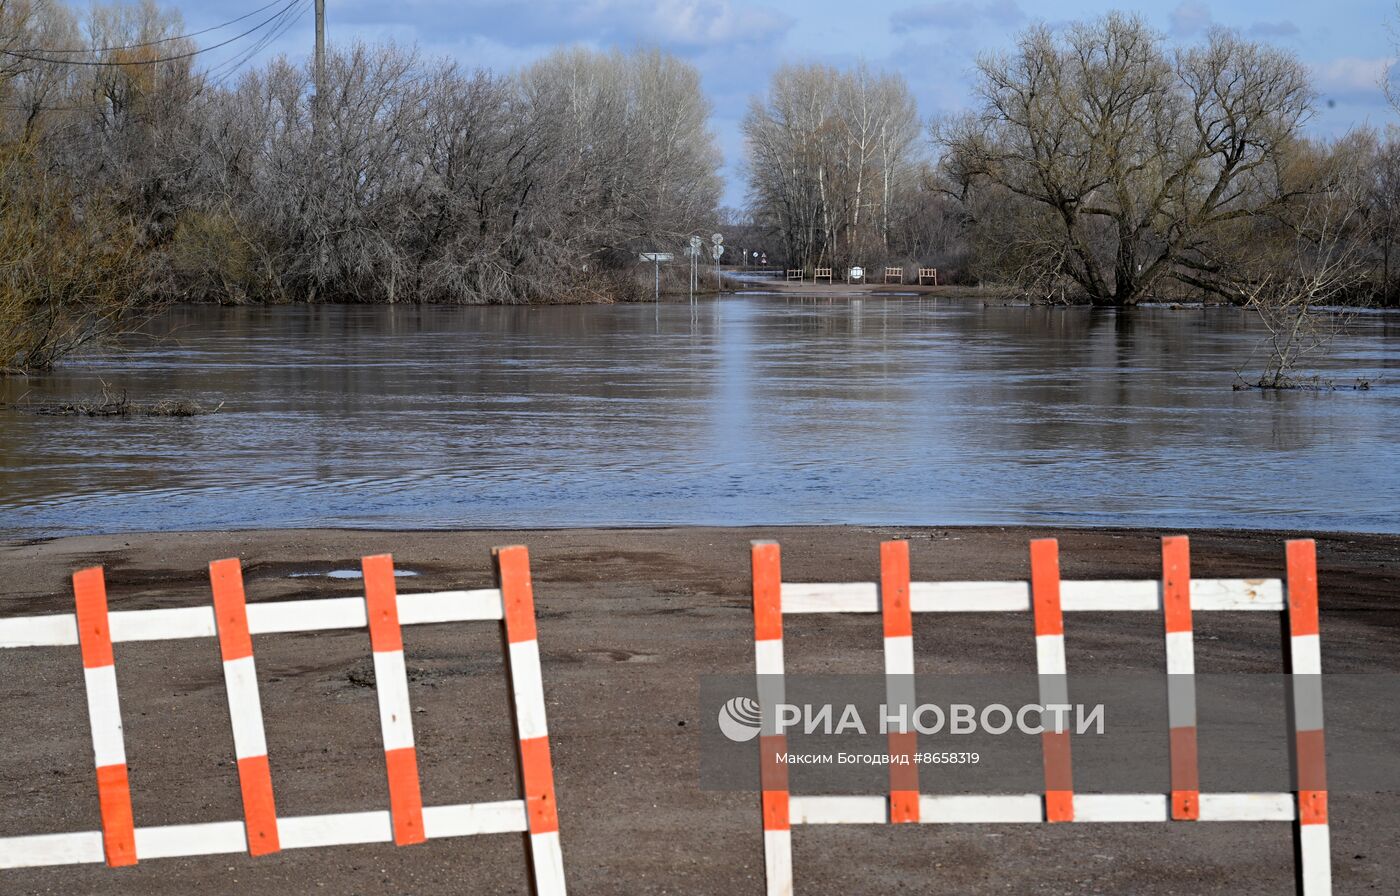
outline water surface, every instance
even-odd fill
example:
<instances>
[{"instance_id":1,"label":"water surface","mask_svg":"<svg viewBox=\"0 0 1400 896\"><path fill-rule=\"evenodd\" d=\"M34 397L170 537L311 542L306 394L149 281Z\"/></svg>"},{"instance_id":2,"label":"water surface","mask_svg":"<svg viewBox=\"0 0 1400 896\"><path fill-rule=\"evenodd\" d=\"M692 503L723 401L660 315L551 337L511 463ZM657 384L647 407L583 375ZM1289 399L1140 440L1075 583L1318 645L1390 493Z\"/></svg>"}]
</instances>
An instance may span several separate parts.
<instances>
[{"instance_id":1,"label":"water surface","mask_svg":"<svg viewBox=\"0 0 1400 896\"><path fill-rule=\"evenodd\" d=\"M158 340L138 340L80 357L47 377L0 382L3 399L51 402L96 393L104 382L138 400L191 399L220 412L191 419L61 419L0 409L0 535L12 537L124 531L310 526L391 527L526 527L683 524L1115 524L1169 529L1218 526L1400 532L1400 316L1358 315L1324 366L1339 385L1366 377L1372 390L1276 393L1231 390L1236 368L1259 366L1260 327L1240 310L1108 310L982 306L975 302L905 298L824 299L743 295L701 305L548 307L388 307L180 308L160 319Z\"/></svg>"}]
</instances>

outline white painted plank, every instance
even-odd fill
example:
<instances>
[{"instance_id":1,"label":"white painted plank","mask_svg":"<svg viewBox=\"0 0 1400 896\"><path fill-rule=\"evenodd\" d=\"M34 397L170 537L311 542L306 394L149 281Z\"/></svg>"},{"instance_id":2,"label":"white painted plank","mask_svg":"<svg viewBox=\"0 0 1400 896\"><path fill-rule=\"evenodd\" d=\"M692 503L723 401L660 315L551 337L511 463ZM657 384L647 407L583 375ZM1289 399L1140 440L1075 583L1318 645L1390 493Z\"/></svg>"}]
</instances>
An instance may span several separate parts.
<instances>
[{"instance_id":1,"label":"white painted plank","mask_svg":"<svg viewBox=\"0 0 1400 896\"><path fill-rule=\"evenodd\" d=\"M928 612L1025 612L1030 610L1030 590L1027 582L912 582L910 586L911 611L915 613Z\"/></svg>"},{"instance_id":2,"label":"white painted plank","mask_svg":"<svg viewBox=\"0 0 1400 896\"><path fill-rule=\"evenodd\" d=\"M530 834L532 865L535 882L534 892L539 896L565 896L566 891L562 853L559 831Z\"/></svg>"},{"instance_id":3,"label":"white painted plank","mask_svg":"<svg viewBox=\"0 0 1400 896\"><path fill-rule=\"evenodd\" d=\"M49 834L0 838L0 870L31 867L94 863L105 863L105 855L101 831Z\"/></svg>"},{"instance_id":4,"label":"white painted plank","mask_svg":"<svg viewBox=\"0 0 1400 896\"><path fill-rule=\"evenodd\" d=\"M387 810L366 812L278 818L279 843L283 849L293 849L365 843L390 842L393 838L390 815Z\"/></svg>"},{"instance_id":5,"label":"white painted plank","mask_svg":"<svg viewBox=\"0 0 1400 896\"><path fill-rule=\"evenodd\" d=\"M1292 821L1295 816L1295 799L1292 793L1200 793L1199 798L1199 820L1227 822L1244 821Z\"/></svg>"},{"instance_id":6,"label":"white painted plank","mask_svg":"<svg viewBox=\"0 0 1400 896\"><path fill-rule=\"evenodd\" d=\"M399 595L397 600L400 625L428 624L454 622L501 620L504 616L502 597L499 589L481 589L475 590L407 594Z\"/></svg>"},{"instance_id":7,"label":"white painted plank","mask_svg":"<svg viewBox=\"0 0 1400 896\"><path fill-rule=\"evenodd\" d=\"M878 586L872 582L852 583L782 583L781 588L782 613L787 614L824 613L872 613L879 612Z\"/></svg>"},{"instance_id":8,"label":"white painted plank","mask_svg":"<svg viewBox=\"0 0 1400 896\"><path fill-rule=\"evenodd\" d=\"M887 797L881 796L846 795L819 795L815 796L790 796L789 810L790 824L824 825L835 824L884 824L888 819L888 808Z\"/></svg>"},{"instance_id":9,"label":"white painted plank","mask_svg":"<svg viewBox=\"0 0 1400 896\"><path fill-rule=\"evenodd\" d=\"M510 673L518 736L521 741L547 736L548 732L540 661L537 640L509 643Z\"/></svg>"},{"instance_id":10,"label":"white painted plank","mask_svg":"<svg viewBox=\"0 0 1400 896\"><path fill-rule=\"evenodd\" d=\"M1042 822L1044 818L1041 795L920 795L920 822L928 824L959 824L1004 823L1033 824Z\"/></svg>"},{"instance_id":11,"label":"white painted plank","mask_svg":"<svg viewBox=\"0 0 1400 896\"><path fill-rule=\"evenodd\" d=\"M1074 821L1087 823L1102 822L1118 822L1137 823L1164 822L1168 820L1168 800L1164 794L1085 794L1075 793L1073 799Z\"/></svg>"},{"instance_id":12,"label":"white painted plank","mask_svg":"<svg viewBox=\"0 0 1400 896\"><path fill-rule=\"evenodd\" d=\"M187 607L140 610L114 611L109 613L111 636L114 643L122 642L154 641L212 637L217 635L213 606L191 606Z\"/></svg>"},{"instance_id":13,"label":"white painted plank","mask_svg":"<svg viewBox=\"0 0 1400 896\"><path fill-rule=\"evenodd\" d=\"M524 832L529 828L524 800L510 800L498 802L427 807L423 811L424 834L430 839L512 832Z\"/></svg>"},{"instance_id":14,"label":"white painted plank","mask_svg":"<svg viewBox=\"0 0 1400 896\"><path fill-rule=\"evenodd\" d=\"M241 853L247 850L245 828L243 822L218 822L138 828L134 831L137 861L165 858L206 855Z\"/></svg>"},{"instance_id":15,"label":"white painted plank","mask_svg":"<svg viewBox=\"0 0 1400 896\"><path fill-rule=\"evenodd\" d=\"M52 615L0 619L0 649L11 648L57 646L73 646L79 644L75 614L69 613Z\"/></svg>"}]
</instances>

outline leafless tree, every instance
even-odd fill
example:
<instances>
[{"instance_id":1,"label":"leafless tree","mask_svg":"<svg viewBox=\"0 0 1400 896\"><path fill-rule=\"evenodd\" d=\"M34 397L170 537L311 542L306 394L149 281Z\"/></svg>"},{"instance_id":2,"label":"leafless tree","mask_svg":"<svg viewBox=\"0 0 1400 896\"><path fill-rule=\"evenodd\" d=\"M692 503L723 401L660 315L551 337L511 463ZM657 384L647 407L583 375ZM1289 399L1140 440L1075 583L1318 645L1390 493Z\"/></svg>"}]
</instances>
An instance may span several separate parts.
<instances>
[{"instance_id":1,"label":"leafless tree","mask_svg":"<svg viewBox=\"0 0 1400 896\"><path fill-rule=\"evenodd\" d=\"M1061 34L1039 25L1024 33L1015 53L980 60L976 112L942 124L933 136L943 150L943 169L965 201L976 190L994 186L1050 213L1065 258L1064 273L1092 300L1124 305L1137 303L1167 277L1208 291L1227 292L1206 252L1213 237L1230 223L1264 213L1288 198L1278 179L1280 156L1296 141L1312 98L1304 67L1292 56L1217 29L1205 45L1168 52L1161 38L1138 18L1115 13L1095 22L1071 26Z\"/></svg>"},{"instance_id":2,"label":"leafless tree","mask_svg":"<svg viewBox=\"0 0 1400 896\"><path fill-rule=\"evenodd\" d=\"M743 123L751 211L755 219L781 235L789 265L807 266L847 262L873 250L889 255L896 222L919 189L918 113L904 80L898 76L874 73L862 64L845 73L822 65L788 66L775 73L766 95L753 100Z\"/></svg>"}]
</instances>

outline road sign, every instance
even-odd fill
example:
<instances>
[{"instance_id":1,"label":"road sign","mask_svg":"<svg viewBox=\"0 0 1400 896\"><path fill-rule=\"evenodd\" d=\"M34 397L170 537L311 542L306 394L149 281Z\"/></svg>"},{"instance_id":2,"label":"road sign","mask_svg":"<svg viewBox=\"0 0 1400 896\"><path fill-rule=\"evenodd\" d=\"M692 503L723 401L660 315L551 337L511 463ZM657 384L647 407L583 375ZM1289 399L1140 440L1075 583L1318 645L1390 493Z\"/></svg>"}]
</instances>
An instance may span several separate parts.
<instances>
[{"instance_id":1,"label":"road sign","mask_svg":"<svg viewBox=\"0 0 1400 896\"><path fill-rule=\"evenodd\" d=\"M711 238L712 242L717 245L722 244L723 242L723 235L719 233L714 233Z\"/></svg>"},{"instance_id":2,"label":"road sign","mask_svg":"<svg viewBox=\"0 0 1400 896\"><path fill-rule=\"evenodd\" d=\"M648 253L641 253L640 258L644 261L656 263L663 263L673 260L673 253L650 252Z\"/></svg>"},{"instance_id":3,"label":"road sign","mask_svg":"<svg viewBox=\"0 0 1400 896\"><path fill-rule=\"evenodd\" d=\"M863 278L864 273L863 268L859 266L855 266L850 269L850 278L853 280L859 280Z\"/></svg>"},{"instance_id":4,"label":"road sign","mask_svg":"<svg viewBox=\"0 0 1400 896\"><path fill-rule=\"evenodd\" d=\"M722 257L725 251L725 247L721 244L717 243L712 246L711 251L712 257L716 260Z\"/></svg>"},{"instance_id":5,"label":"road sign","mask_svg":"<svg viewBox=\"0 0 1400 896\"><path fill-rule=\"evenodd\" d=\"M701 238L697 235L693 235L690 239L689 243L692 249L698 250L701 246L703 242Z\"/></svg>"}]
</instances>

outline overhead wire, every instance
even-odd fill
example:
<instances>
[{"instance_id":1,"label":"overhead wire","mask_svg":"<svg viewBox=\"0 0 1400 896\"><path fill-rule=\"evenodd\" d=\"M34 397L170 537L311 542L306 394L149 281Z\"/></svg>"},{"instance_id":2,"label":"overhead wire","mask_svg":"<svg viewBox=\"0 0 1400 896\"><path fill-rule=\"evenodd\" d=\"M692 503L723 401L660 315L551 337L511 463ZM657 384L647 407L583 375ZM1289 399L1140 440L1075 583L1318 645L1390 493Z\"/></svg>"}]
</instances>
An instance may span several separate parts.
<instances>
[{"instance_id":1,"label":"overhead wire","mask_svg":"<svg viewBox=\"0 0 1400 896\"><path fill-rule=\"evenodd\" d=\"M73 65L115 67L123 67L136 64L151 65L184 60L227 46L263 29L299 4L304 4L309 0L288 0L281 10L246 31L218 43L205 47L198 48L189 52L148 60L143 59L123 61L99 60L73 60L61 59L0 48L0 53L16 58L59 65Z\"/></svg>"},{"instance_id":2,"label":"overhead wire","mask_svg":"<svg viewBox=\"0 0 1400 896\"><path fill-rule=\"evenodd\" d=\"M116 52L144 48L181 40L189 39L228 27L276 6L284 0L273 0L269 3L234 19L193 32L166 37L150 41L125 45L94 48L30 48L26 52L47 54L76 54Z\"/></svg>"}]
</instances>

